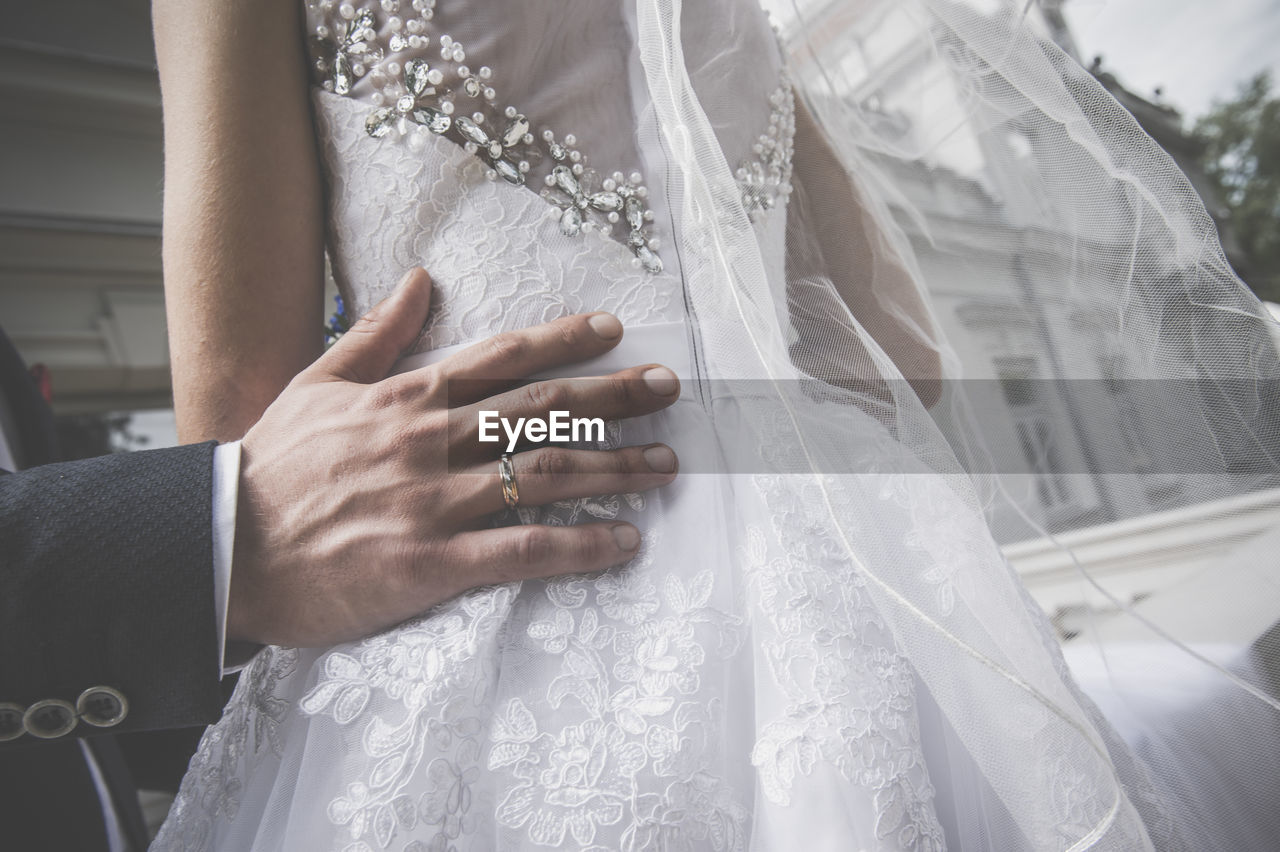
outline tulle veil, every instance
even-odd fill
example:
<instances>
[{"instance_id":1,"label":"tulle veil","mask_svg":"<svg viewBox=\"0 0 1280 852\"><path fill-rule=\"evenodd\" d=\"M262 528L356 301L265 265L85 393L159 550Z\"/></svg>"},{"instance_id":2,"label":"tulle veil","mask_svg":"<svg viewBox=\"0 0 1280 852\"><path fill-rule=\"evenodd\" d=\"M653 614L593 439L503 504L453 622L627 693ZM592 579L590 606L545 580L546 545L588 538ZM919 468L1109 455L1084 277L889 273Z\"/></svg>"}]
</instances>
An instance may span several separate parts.
<instances>
[{"instance_id":1,"label":"tulle veil","mask_svg":"<svg viewBox=\"0 0 1280 852\"><path fill-rule=\"evenodd\" d=\"M681 35L682 0L636 0L638 42L659 135L674 161L677 234L707 401L726 437L742 449L739 472L779 476L865 583L946 728L963 747L948 777L932 782L953 791L948 824L962 848L1155 849L1263 848L1278 829L1272 805L1279 749L1274 552L1261 543L1201 572L1202 605L1227 607L1232 631L1199 630L1181 611L1135 604L1074 542L1072 530L1220 501L1223 524L1233 520L1232 499L1279 486L1276 324L1226 263L1215 226L1185 175L1097 81L1053 43L1025 4L990 0L767 0L796 95L794 171L789 178L785 269L764 261L732 166L725 161L692 78L751 58L718 56L692 68ZM1070 677L1053 628L1038 612L997 544L1040 537L1081 584L1085 626L1066 646L1084 690ZM897 558L902 542L854 510L870 490L915 510L928 498L932 533L914 545L932 555L937 571L920 573L914 561ZM873 451L848 437L870 415L894 438ZM945 502L922 482L946 483Z\"/></svg>"}]
</instances>

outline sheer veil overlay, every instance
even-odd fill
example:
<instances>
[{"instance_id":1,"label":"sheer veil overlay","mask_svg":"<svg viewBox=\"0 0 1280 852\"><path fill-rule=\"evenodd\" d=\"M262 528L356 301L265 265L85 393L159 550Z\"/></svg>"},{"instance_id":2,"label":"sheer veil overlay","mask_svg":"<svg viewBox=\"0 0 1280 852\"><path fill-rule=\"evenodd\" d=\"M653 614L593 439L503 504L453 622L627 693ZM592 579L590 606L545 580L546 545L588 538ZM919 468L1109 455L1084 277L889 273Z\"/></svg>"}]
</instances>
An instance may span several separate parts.
<instances>
[{"instance_id":1,"label":"sheer veil overlay","mask_svg":"<svg viewBox=\"0 0 1280 852\"><path fill-rule=\"evenodd\" d=\"M1099 84L1047 38L1030 6L981 0L769 0L773 26L750 0L617 0L557 4L386 0L379 5L308 4L317 50L316 124L330 190L330 261L343 294L360 311L413 262L430 269L442 302L419 343L426 352L578 310L611 309L630 326L672 327L688 352L684 398L667 412L613 428L611 442L671 441L686 471L669 491L522 509L516 523L631 517L647 534L640 558L605 575L480 589L387 633L333 649L266 649L245 673L222 721L205 735L157 848L404 850L483 849L1171 849L1264 848L1279 753L1272 579L1231 561L1203 570L1204 608L1227 599L1237 630L1224 636L1117 592L1068 530L1219 501L1228 521L1236 498L1278 487L1275 325L1225 262L1214 224L1183 174ZM1070 673L1056 631L1002 554L1001 543L1045 536L1094 609L1067 649L1084 691ZM1265 541L1237 558L1266 562Z\"/></svg>"}]
</instances>

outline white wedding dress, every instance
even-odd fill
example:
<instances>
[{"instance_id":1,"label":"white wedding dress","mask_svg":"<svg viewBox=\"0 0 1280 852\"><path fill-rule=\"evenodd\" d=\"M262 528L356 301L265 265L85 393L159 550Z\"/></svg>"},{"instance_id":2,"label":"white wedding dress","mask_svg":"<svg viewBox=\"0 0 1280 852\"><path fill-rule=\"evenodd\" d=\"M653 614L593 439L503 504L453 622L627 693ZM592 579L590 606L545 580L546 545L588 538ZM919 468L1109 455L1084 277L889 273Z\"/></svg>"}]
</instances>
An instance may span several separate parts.
<instances>
[{"instance_id":1,"label":"white wedding dress","mask_svg":"<svg viewBox=\"0 0 1280 852\"><path fill-rule=\"evenodd\" d=\"M628 327L618 363L667 362L685 381L681 400L662 414L611 425L611 445L670 441L685 471L673 485L645 495L617 495L520 510L520 522L567 524L625 517L644 531L643 551L626 567L598 574L477 589L385 633L329 649L265 648L246 669L221 721L206 732L155 849L194 850L686 850L1176 849L1141 770L1070 681L1047 622L1022 590L965 489L906 452L904 430L855 407L836 413L846 465L830 475L796 474L785 409L761 408L779 416L774 446L763 439L775 425L713 380L732 379L715 353L753 345L699 306L698 278L717 253L690 239L698 203L683 164L715 143L742 206L746 252L768 280L784 280L796 105L776 35L752 0L698 0L675 12L699 122L675 122L689 98L660 95L650 12L629 0L390 0L352 5L312 0L305 16L316 50L315 124L329 191L329 259L353 317L383 298L408 266L423 265L435 281L435 307L414 364L439 357L451 347L574 312L610 310Z\"/></svg>"}]
</instances>

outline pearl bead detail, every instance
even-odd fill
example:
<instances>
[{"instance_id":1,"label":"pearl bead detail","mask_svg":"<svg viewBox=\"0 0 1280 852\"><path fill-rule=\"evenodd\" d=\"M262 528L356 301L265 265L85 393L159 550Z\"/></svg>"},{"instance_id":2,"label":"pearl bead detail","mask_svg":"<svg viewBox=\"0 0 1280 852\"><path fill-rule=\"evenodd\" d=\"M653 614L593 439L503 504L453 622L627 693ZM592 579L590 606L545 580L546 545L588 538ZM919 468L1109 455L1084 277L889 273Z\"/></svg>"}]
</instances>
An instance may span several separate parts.
<instances>
[{"instance_id":1,"label":"pearl bead detail","mask_svg":"<svg viewBox=\"0 0 1280 852\"><path fill-rule=\"evenodd\" d=\"M767 211L789 196L792 190L790 178L794 145L794 95L785 75L781 85L768 98L773 106L766 132L760 135L752 146L755 157L741 162L735 172L741 190L743 206L752 221L759 221Z\"/></svg>"},{"instance_id":2,"label":"pearl bead detail","mask_svg":"<svg viewBox=\"0 0 1280 852\"><path fill-rule=\"evenodd\" d=\"M365 118L366 131L376 139L402 139L410 151L421 152L432 135L445 135L474 157L465 171L472 178L521 185L535 168L543 169L539 194L547 203L547 213L564 236L591 235L605 242L617 239L630 249L632 266L655 273L663 268L655 252L660 242L646 232L646 224L655 218L643 201L648 195L641 173L616 171L603 179L586 166L589 156L579 149L576 135L569 132L558 138L547 126L534 131L515 105L497 106L498 90L490 83L494 75L491 66L467 67L464 45L429 24L437 0L378 0L386 36L382 43L370 7L350 0L306 0L309 8L327 10L329 26L317 26L314 33L327 38L328 50L339 51L336 62L332 53L319 59L317 70L328 77L320 83L331 92L341 83L339 94L348 95L355 80L366 76L372 86L367 99L379 111ZM405 51L425 49L438 42L441 62L428 64L419 53L406 55ZM334 45L332 22L339 18L355 23L338 26L339 43ZM472 98L470 115L457 108L457 97ZM761 137L754 150L770 153L774 148ZM780 123L770 120L771 135ZM457 112L469 117L447 120ZM345 75L335 76L335 69L345 68Z\"/></svg>"}]
</instances>

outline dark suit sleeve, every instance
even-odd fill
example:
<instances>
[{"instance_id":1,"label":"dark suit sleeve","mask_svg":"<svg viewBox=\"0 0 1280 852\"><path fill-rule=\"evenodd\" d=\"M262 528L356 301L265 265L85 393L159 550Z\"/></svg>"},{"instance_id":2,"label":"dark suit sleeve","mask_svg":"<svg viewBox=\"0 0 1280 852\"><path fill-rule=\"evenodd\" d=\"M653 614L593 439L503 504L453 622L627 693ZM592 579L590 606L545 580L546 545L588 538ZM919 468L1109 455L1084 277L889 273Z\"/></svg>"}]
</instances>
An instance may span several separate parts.
<instances>
[{"instance_id":1,"label":"dark suit sleeve","mask_svg":"<svg viewBox=\"0 0 1280 852\"><path fill-rule=\"evenodd\" d=\"M121 692L128 701L128 715L114 727L94 728L81 721L72 735L192 726L215 720L221 710L212 564L212 464L214 443L122 454L39 467L13 474L0 474L0 703L26 707L49 698L72 703L89 687L106 686ZM27 734L0 744L1 749L35 741Z\"/></svg>"}]
</instances>

